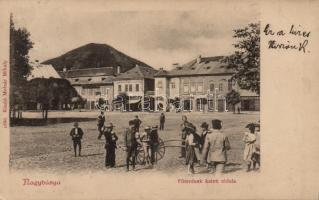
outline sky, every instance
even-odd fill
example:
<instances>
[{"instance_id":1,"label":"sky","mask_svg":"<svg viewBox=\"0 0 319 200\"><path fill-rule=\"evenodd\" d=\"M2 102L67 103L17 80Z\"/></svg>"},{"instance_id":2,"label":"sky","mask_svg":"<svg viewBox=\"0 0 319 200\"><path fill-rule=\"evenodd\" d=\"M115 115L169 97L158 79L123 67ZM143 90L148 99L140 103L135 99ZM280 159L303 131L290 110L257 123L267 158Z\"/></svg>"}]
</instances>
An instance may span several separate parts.
<instances>
[{"instance_id":1,"label":"sky","mask_svg":"<svg viewBox=\"0 0 319 200\"><path fill-rule=\"evenodd\" d=\"M183 64L201 55L202 57L209 56L228 55L235 51L233 45L236 41L232 38L234 29L243 27L249 23L259 21L259 13L256 4L225 3L187 4L178 4L157 9L155 5L143 8L135 5L110 8L107 4L95 5L90 4L90 9L85 9L85 4L75 6L49 5L41 2L36 6L15 7L12 11L16 26L26 28L30 33L34 46L29 55L31 60L37 59L41 62L61 55L73 49L89 43L105 43L126 54L150 65L157 69L161 67L168 69L175 63Z\"/></svg>"}]
</instances>

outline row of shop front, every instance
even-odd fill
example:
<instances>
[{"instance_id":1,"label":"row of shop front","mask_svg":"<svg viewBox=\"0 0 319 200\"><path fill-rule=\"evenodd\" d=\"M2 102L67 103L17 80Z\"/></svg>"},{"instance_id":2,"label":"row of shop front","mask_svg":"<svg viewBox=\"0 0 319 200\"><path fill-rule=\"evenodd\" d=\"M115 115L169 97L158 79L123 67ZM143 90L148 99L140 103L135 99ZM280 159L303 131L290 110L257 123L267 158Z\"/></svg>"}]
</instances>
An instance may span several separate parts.
<instances>
[{"instance_id":1,"label":"row of shop front","mask_svg":"<svg viewBox=\"0 0 319 200\"><path fill-rule=\"evenodd\" d=\"M143 97L141 96L129 96L115 99L111 102L107 101L108 100L101 101L101 98L93 99L88 99L81 107L88 110L98 110L102 108L108 111L169 111L173 112L188 111L196 111L223 112L232 111L235 109L233 105L228 104L226 98L223 96L218 96L214 97L213 95L209 97L176 97L173 99L166 99L162 97L148 96ZM241 101L239 104L240 109L243 111L260 111L260 104L259 97L241 97Z\"/></svg>"}]
</instances>

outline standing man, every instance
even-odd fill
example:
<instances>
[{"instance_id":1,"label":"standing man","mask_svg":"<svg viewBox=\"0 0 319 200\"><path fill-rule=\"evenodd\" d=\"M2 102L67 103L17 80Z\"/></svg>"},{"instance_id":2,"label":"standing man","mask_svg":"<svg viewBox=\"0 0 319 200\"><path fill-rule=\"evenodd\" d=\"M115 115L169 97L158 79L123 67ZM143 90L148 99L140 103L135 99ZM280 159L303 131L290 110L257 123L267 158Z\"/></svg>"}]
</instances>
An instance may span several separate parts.
<instances>
[{"instance_id":1,"label":"standing man","mask_svg":"<svg viewBox=\"0 0 319 200\"><path fill-rule=\"evenodd\" d=\"M133 119L134 125L136 132L139 132L139 129L142 122L136 114L134 121Z\"/></svg>"},{"instance_id":2,"label":"standing man","mask_svg":"<svg viewBox=\"0 0 319 200\"><path fill-rule=\"evenodd\" d=\"M99 123L97 123L99 134L98 139L100 139L103 133L102 127L104 126L105 120L105 116L103 111L101 111L100 115L98 117L97 122Z\"/></svg>"},{"instance_id":3,"label":"standing man","mask_svg":"<svg viewBox=\"0 0 319 200\"><path fill-rule=\"evenodd\" d=\"M137 152L138 141L139 137L137 133L135 128L135 124L133 120L130 120L129 123L129 128L125 130L124 137L124 143L126 150L126 164L127 168L126 171L129 171L130 159L132 159L132 162L133 170L135 170L135 163Z\"/></svg>"},{"instance_id":4,"label":"standing man","mask_svg":"<svg viewBox=\"0 0 319 200\"><path fill-rule=\"evenodd\" d=\"M230 146L228 138L221 132L222 124L221 120L215 119L216 120L212 120L212 126L213 130L212 132L207 134L202 154L202 156L204 156L208 153L210 164L213 166L214 170L213 172L215 172L219 174L223 172L225 165L227 161L227 150L230 150ZM206 158L202 158L202 164Z\"/></svg>"},{"instance_id":5,"label":"standing man","mask_svg":"<svg viewBox=\"0 0 319 200\"><path fill-rule=\"evenodd\" d=\"M81 156L81 140L84 134L81 128L79 128L78 122L75 122L74 125L74 129L73 127L71 131L70 132L70 136L72 137L74 150L75 156L76 158L77 154L77 145L79 148L79 154L77 155Z\"/></svg>"},{"instance_id":6,"label":"standing man","mask_svg":"<svg viewBox=\"0 0 319 200\"><path fill-rule=\"evenodd\" d=\"M118 139L117 135L116 134L113 130L114 125L111 123L109 124L108 124L102 128L102 134L104 135L105 139L105 146L106 152L105 163L105 167L111 166L109 167L115 167L115 161L116 157L115 153L116 147L117 149L116 143Z\"/></svg>"},{"instance_id":7,"label":"standing man","mask_svg":"<svg viewBox=\"0 0 319 200\"><path fill-rule=\"evenodd\" d=\"M144 132L140 134L140 139L142 144L145 157L146 161L146 164L149 165L152 163L153 164L151 161L151 157L150 154L151 156L150 142L151 128L148 126L147 126L143 129L145 130Z\"/></svg>"},{"instance_id":8,"label":"standing man","mask_svg":"<svg viewBox=\"0 0 319 200\"><path fill-rule=\"evenodd\" d=\"M150 146L151 154L150 152L151 156L151 161L152 167L156 161L157 163L157 160L156 153L158 149L159 143L158 128L157 126L153 126L150 133Z\"/></svg>"},{"instance_id":9,"label":"standing man","mask_svg":"<svg viewBox=\"0 0 319 200\"><path fill-rule=\"evenodd\" d=\"M186 153L185 141L188 131L196 132L196 128L192 123L188 122L187 118L184 114L182 117L181 132L182 130L181 138L182 142L181 153L180 158L185 157Z\"/></svg>"},{"instance_id":10,"label":"standing man","mask_svg":"<svg viewBox=\"0 0 319 200\"><path fill-rule=\"evenodd\" d=\"M165 114L163 113L161 113L160 118L160 130L164 130L165 118Z\"/></svg>"}]
</instances>

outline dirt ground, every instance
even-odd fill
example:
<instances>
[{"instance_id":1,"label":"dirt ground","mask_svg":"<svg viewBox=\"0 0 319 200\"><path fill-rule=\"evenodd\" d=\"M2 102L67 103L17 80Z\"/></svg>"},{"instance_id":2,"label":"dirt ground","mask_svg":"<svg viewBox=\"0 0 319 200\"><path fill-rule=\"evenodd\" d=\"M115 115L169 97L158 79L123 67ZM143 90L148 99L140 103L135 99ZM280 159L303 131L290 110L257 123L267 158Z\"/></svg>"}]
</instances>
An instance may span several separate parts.
<instances>
[{"instance_id":1,"label":"dirt ground","mask_svg":"<svg viewBox=\"0 0 319 200\"><path fill-rule=\"evenodd\" d=\"M98 133L96 119L98 112L75 112L49 112L49 121L43 122L40 118L42 113L28 112L22 113L25 121L18 125L11 127L10 152L10 166L12 170L31 170L55 173L67 173L89 171L102 171L125 172L125 152L119 147L116 151L116 168L108 169L104 167L105 152L104 145L104 140L97 140ZM165 146L165 155L157 164L153 169L148 169L142 165L138 165L136 173L147 171L159 171L167 173L172 173L184 171L187 172L186 167L183 163L183 159L179 158L180 148L175 146L179 145L180 141L170 142L167 140L180 139L181 135L180 129L181 117L184 114L188 116L189 121L196 125L199 131L200 124L205 121L210 124L212 119L219 119L223 121L223 131L230 139L231 149L228 153L228 161L225 171L227 173L235 173L238 171L243 171L243 154L244 144L242 140L246 125L251 122L257 122L260 118L259 112L247 112L242 114L222 113L166 113L165 131L159 131L160 138L164 140ZM119 138L118 145L123 145L123 131L128 125L128 121L136 115L143 121L142 126L149 125L158 125L160 113L117 113L106 113L106 122L112 122L115 126L114 130L117 134ZM74 157L72 143L69 133L75 121L78 121L80 126L84 132L84 136L82 142L82 157ZM198 167L195 169L197 173L205 173L205 169Z\"/></svg>"}]
</instances>

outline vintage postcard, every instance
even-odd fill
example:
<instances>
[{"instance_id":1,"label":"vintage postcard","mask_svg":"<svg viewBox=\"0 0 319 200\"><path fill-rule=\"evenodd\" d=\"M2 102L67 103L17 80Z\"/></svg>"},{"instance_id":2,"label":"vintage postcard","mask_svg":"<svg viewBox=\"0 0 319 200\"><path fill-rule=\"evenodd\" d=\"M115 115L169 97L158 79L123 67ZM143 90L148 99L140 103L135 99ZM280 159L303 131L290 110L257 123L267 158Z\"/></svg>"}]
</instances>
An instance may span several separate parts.
<instances>
[{"instance_id":1,"label":"vintage postcard","mask_svg":"<svg viewBox=\"0 0 319 200\"><path fill-rule=\"evenodd\" d=\"M319 1L162 1L52 1L48 0L30 1L1 1L1 52L0 151L1 175L0 200L23 199L319 199L318 153L318 79L319 27L318 20Z\"/></svg>"}]
</instances>

